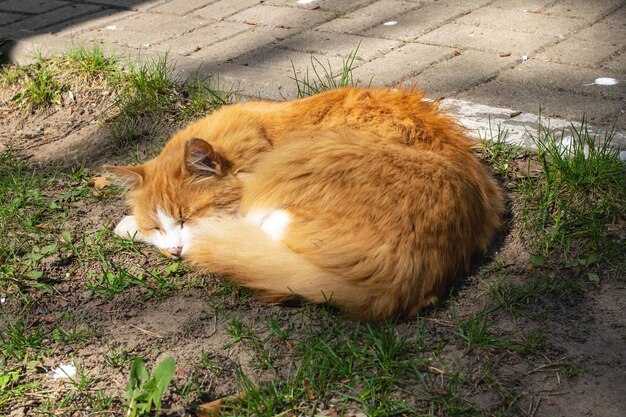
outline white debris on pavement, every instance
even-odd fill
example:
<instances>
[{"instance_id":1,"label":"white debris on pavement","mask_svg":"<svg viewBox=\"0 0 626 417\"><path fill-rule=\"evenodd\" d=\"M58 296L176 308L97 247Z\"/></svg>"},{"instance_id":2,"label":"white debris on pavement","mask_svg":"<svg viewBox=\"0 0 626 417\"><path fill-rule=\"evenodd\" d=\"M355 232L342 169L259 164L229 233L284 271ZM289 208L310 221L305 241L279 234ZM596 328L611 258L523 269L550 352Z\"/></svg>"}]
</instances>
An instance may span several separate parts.
<instances>
[{"instance_id":1,"label":"white debris on pavement","mask_svg":"<svg viewBox=\"0 0 626 417\"><path fill-rule=\"evenodd\" d=\"M300 4L309 4L313 2L315 0L298 0L297 3Z\"/></svg>"},{"instance_id":2,"label":"white debris on pavement","mask_svg":"<svg viewBox=\"0 0 626 417\"><path fill-rule=\"evenodd\" d=\"M393 26L397 24L397 21L388 21L383 23L384 26Z\"/></svg>"},{"instance_id":3,"label":"white debris on pavement","mask_svg":"<svg viewBox=\"0 0 626 417\"><path fill-rule=\"evenodd\" d=\"M117 26L115 25L110 25L106 27L106 29L111 30L116 30Z\"/></svg>"},{"instance_id":4,"label":"white debris on pavement","mask_svg":"<svg viewBox=\"0 0 626 417\"><path fill-rule=\"evenodd\" d=\"M618 81L616 79L607 77L601 77L595 79L594 84L599 85L606 85L604 86L614 85L618 84Z\"/></svg>"}]
</instances>

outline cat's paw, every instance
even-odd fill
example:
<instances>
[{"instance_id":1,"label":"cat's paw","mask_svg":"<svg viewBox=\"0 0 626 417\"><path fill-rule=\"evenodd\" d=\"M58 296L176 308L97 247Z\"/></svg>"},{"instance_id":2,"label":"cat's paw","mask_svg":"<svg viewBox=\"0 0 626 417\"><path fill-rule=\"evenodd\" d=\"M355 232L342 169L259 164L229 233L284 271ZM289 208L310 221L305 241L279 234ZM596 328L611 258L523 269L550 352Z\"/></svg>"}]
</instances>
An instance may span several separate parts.
<instances>
[{"instance_id":1,"label":"cat's paw","mask_svg":"<svg viewBox=\"0 0 626 417\"><path fill-rule=\"evenodd\" d=\"M132 240L137 241L144 241L143 236L139 230L135 217L131 215L124 217L118 224L115 228L114 231L115 234L123 238Z\"/></svg>"}]
</instances>

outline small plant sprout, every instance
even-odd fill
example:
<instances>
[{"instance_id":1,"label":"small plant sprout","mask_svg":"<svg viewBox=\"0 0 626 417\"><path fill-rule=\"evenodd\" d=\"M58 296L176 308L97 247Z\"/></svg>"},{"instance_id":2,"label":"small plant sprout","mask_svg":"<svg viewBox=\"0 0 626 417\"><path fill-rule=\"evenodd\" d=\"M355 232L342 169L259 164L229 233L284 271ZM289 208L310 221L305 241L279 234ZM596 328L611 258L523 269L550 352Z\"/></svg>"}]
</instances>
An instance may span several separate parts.
<instances>
[{"instance_id":1,"label":"small plant sprout","mask_svg":"<svg viewBox=\"0 0 626 417\"><path fill-rule=\"evenodd\" d=\"M150 414L161 410L161 399L165 390L169 385L173 377L175 369L175 362L173 357L167 357L158 364L153 370L152 375L149 375L144 362L141 358L135 359L130 369L130 377L124 397L127 401L127 417L136 417Z\"/></svg>"},{"instance_id":2,"label":"small plant sprout","mask_svg":"<svg viewBox=\"0 0 626 417\"><path fill-rule=\"evenodd\" d=\"M352 73L352 69L360 44L349 54L347 58L343 60L343 64L341 70L335 74L329 62L325 65L316 56L311 56L311 69L313 76L309 76L309 68L307 68L303 78L299 77L292 62L293 76L291 78L295 81L297 89L297 98L307 97L324 91L347 86L353 86L354 84Z\"/></svg>"}]
</instances>

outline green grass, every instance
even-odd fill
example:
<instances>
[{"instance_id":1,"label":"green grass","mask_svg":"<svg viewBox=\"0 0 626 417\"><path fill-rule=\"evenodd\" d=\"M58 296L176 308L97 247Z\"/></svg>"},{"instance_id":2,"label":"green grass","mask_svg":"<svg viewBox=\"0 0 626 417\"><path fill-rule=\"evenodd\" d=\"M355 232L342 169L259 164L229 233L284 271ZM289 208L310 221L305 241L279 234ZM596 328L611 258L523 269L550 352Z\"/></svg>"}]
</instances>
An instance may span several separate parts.
<instances>
[{"instance_id":1,"label":"green grass","mask_svg":"<svg viewBox=\"0 0 626 417\"><path fill-rule=\"evenodd\" d=\"M538 179L528 178L521 183L521 191L524 196L524 202L521 208L525 231L533 236L535 250L545 255L556 248L567 254L573 249L583 254L602 249L607 254L611 253L611 248L616 249L615 253L624 253L625 244L607 234L607 225L624 220L626 214L626 174L623 165L619 159L619 151L611 145L615 133L606 133L603 138L591 133L585 120L578 128L572 125L570 129L555 133L544 127L540 128L534 139L538 150L537 158L543 169ZM570 143L563 146L563 140Z\"/></svg>"},{"instance_id":2,"label":"green grass","mask_svg":"<svg viewBox=\"0 0 626 417\"><path fill-rule=\"evenodd\" d=\"M0 153L0 239L3 243L0 249L0 283L7 283L21 287L32 285L41 288L42 284L37 281L42 274L39 268L39 264L42 258L55 250L53 239L41 229L40 225L54 209L50 207L53 202L43 196L42 189L48 184L49 179L40 174L34 169L30 168L26 159L9 151ZM35 244L29 235L42 236Z\"/></svg>"},{"instance_id":3,"label":"green grass","mask_svg":"<svg viewBox=\"0 0 626 417\"><path fill-rule=\"evenodd\" d=\"M466 319L459 318L455 308L455 321L458 331L458 335L463 343L467 346L468 351L477 348L487 350L491 349L500 350L511 347L512 343L510 338L494 335L491 329L490 317L485 311L471 316Z\"/></svg>"},{"instance_id":4,"label":"green grass","mask_svg":"<svg viewBox=\"0 0 626 417\"><path fill-rule=\"evenodd\" d=\"M96 43L90 49L83 46L75 46L70 49L60 58L67 68L80 74L85 75L91 78L108 77L115 75L119 70L121 59L120 57L106 53L103 45Z\"/></svg>"},{"instance_id":5,"label":"green grass","mask_svg":"<svg viewBox=\"0 0 626 417\"><path fill-rule=\"evenodd\" d=\"M584 294L586 290L581 280L572 278L554 273L550 273L546 276L533 277L526 282L517 284L512 283L507 280L502 280L488 286L488 291L496 302L496 305L505 309L510 313L514 315L519 315L523 313L535 312L537 314L543 314L542 308L549 307L556 303Z\"/></svg>"},{"instance_id":6,"label":"green grass","mask_svg":"<svg viewBox=\"0 0 626 417\"><path fill-rule=\"evenodd\" d=\"M22 360L31 357L37 357L41 351L45 351L44 338L40 327L36 327L28 321L28 319L21 318L13 322L9 318L3 317L6 322L6 328L0 328L0 349L9 357L13 357Z\"/></svg>"},{"instance_id":7,"label":"green grass","mask_svg":"<svg viewBox=\"0 0 626 417\"><path fill-rule=\"evenodd\" d=\"M329 314L314 324L306 325L302 333L292 340L293 328L289 332L289 337L282 333L272 335L269 340L280 343L290 340L296 343L292 365L293 369L286 381L254 385L243 371L239 371L241 389L249 393L245 401L233 404L228 415L247 415L272 416L289 411L296 415L313 413L317 407L327 406L334 396L337 407L359 409L369 416L398 415L414 415L418 410L406 403L402 387L409 381L420 381L424 379L423 373L431 363L422 353L423 343L421 331L416 331L414 337L399 333L393 324L382 325L342 324ZM231 332L239 341L255 339L254 330L231 323ZM275 322L270 327L277 327Z\"/></svg>"},{"instance_id":8,"label":"green grass","mask_svg":"<svg viewBox=\"0 0 626 417\"><path fill-rule=\"evenodd\" d=\"M342 87L354 85L352 70L360 44L359 44L355 50L348 55L344 60L341 68L338 72L333 70L330 62L324 63L314 56L311 56L311 67L306 69L304 75L299 76L292 62L293 76L291 77L296 84L297 90L297 98L307 97L325 91Z\"/></svg>"},{"instance_id":9,"label":"green grass","mask_svg":"<svg viewBox=\"0 0 626 417\"><path fill-rule=\"evenodd\" d=\"M64 87L55 80L53 71L41 63L37 63L32 71L25 76L21 83L21 90L12 97L12 101L20 105L30 105L31 107L38 108L61 103L61 93Z\"/></svg>"},{"instance_id":10,"label":"green grass","mask_svg":"<svg viewBox=\"0 0 626 417\"><path fill-rule=\"evenodd\" d=\"M479 134L481 146L480 150L481 154L488 164L494 168L497 175L505 181L509 181L513 180L514 168L514 161L523 154L521 146L508 143L506 140L508 135L508 130L499 124L495 129L490 125L489 130L484 132L484 134Z\"/></svg>"},{"instance_id":11,"label":"green grass","mask_svg":"<svg viewBox=\"0 0 626 417\"><path fill-rule=\"evenodd\" d=\"M66 53L46 59L40 57L33 65L2 68L0 75L0 86L10 87L16 90L12 100L17 107L29 111L57 105L67 100L73 102L78 99L76 93L88 95L91 89L100 93L98 100L111 96L112 100L101 116L108 128L111 136L121 149L141 139L158 137L161 131L170 132L173 126L198 118L233 100L235 91L232 87L220 90L219 79L201 79L199 74L184 82L176 76L175 65L166 55L141 61L137 59L123 59L119 56L108 54L102 44L95 44L89 48L74 45Z\"/></svg>"}]
</instances>

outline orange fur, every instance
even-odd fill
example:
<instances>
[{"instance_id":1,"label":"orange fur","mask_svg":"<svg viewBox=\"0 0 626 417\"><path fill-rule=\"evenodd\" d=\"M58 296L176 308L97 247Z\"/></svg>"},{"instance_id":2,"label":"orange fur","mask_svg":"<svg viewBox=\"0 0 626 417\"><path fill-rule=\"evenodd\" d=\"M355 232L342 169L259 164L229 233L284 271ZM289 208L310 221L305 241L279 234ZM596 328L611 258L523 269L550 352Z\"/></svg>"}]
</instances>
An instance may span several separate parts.
<instances>
[{"instance_id":1,"label":"orange fur","mask_svg":"<svg viewBox=\"0 0 626 417\"><path fill-rule=\"evenodd\" d=\"M185 258L208 271L225 274L238 284L257 290L262 299L276 303L297 295L315 303L330 302L363 319L397 318L413 313L444 295L451 278L467 270L472 255L487 248L500 223L504 203L499 188L473 154L472 143L452 119L440 113L436 104L423 101L423 95L413 90L344 88L285 103L251 102L225 107L174 135L159 156L139 167L110 167L132 184L128 198L141 233L158 226L153 215L157 208L194 226L194 238ZM277 240L245 217L254 212L281 210L289 215L289 224Z\"/></svg>"}]
</instances>

